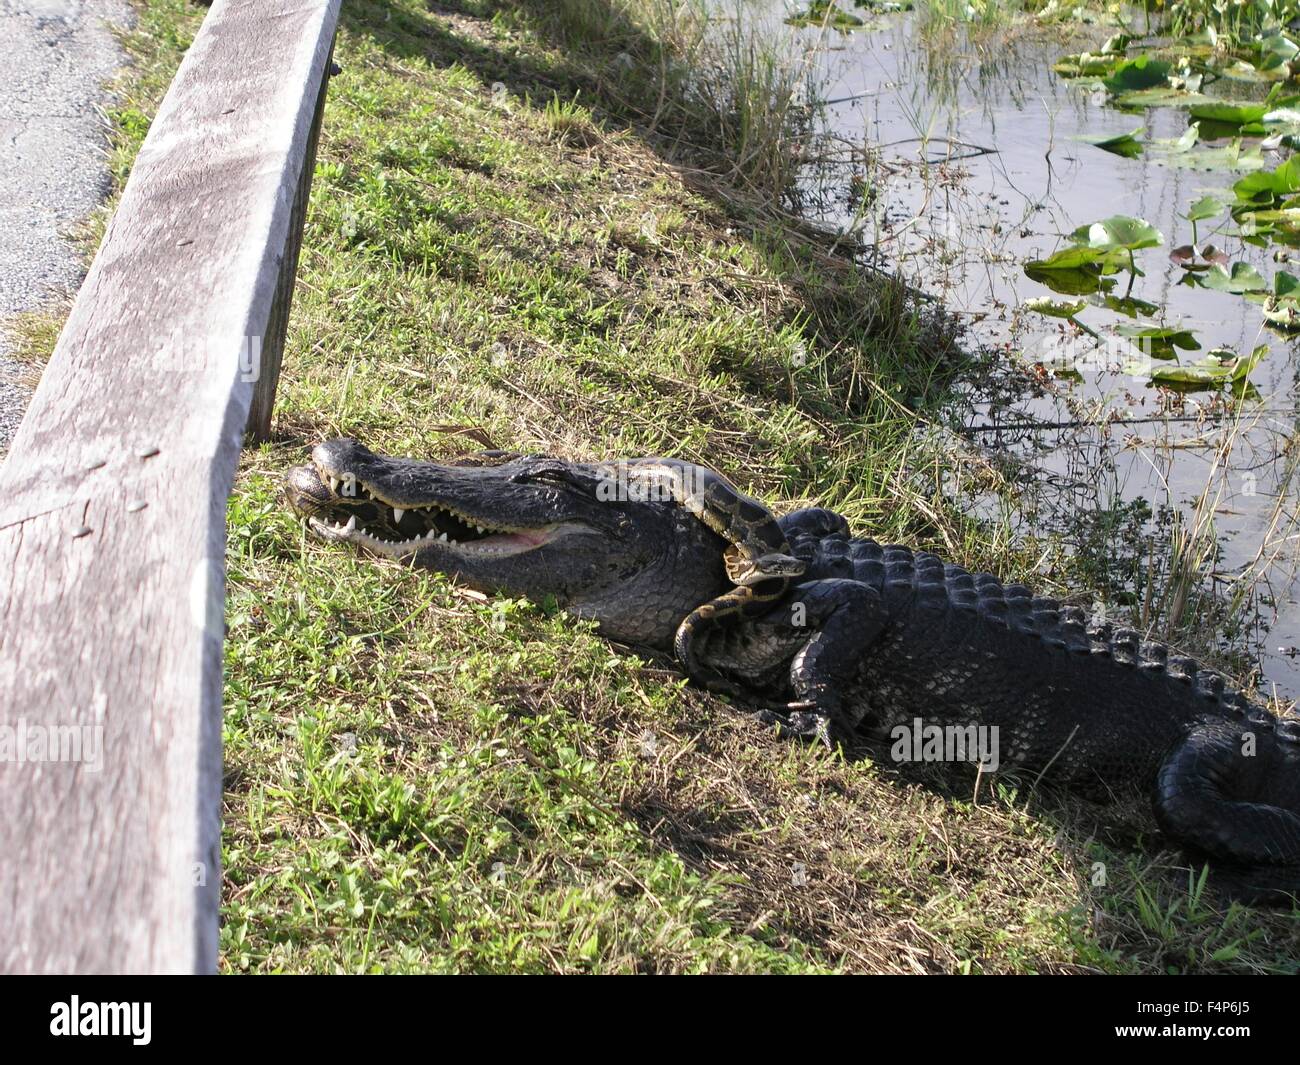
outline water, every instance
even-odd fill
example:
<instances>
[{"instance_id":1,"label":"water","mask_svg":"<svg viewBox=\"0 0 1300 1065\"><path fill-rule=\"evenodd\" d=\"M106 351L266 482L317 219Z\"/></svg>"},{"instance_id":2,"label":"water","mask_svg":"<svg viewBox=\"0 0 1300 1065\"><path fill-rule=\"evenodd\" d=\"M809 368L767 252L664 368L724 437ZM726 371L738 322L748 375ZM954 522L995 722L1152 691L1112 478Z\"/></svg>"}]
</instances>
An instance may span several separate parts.
<instances>
[{"instance_id":1,"label":"water","mask_svg":"<svg viewBox=\"0 0 1300 1065\"><path fill-rule=\"evenodd\" d=\"M1191 224L1180 216L1205 192L1228 189L1243 171L1207 171L1163 164L1152 155L1123 158L1076 139L1146 128L1146 137L1176 138L1188 128L1188 114L1172 107L1127 114L1051 71L1061 54L1097 47L1104 33L1073 40L1033 31L973 45L960 35L926 48L909 16L896 16L871 30L827 35L783 26L784 5L768 4L771 32L793 34L806 49L828 106L828 130L805 179L805 213L836 228L856 227L873 258L960 314L977 344L1002 353L1001 386L954 412L964 439L975 443L988 468L1021 484L1020 503L1004 514L992 495L969 490L973 505L1012 521L1020 534L1057 533L1087 553L1117 596L1152 620L1178 614L1181 592L1166 570L1172 543L1200 528L1218 551L1199 566L1198 587L1225 601L1253 589L1244 609L1220 618L1219 646L1258 664L1266 681L1285 697L1300 697L1300 616L1292 546L1300 532L1290 458L1299 409L1295 341L1264 326L1259 306L1239 296L1180 284L1184 272L1167 258L1170 248L1193 242ZM1270 354L1249 376L1256 395L1239 404L1226 392L1174 393L1120 370L1123 363L1066 380L1034 364L1092 350L1095 343L1061 321L1021 310L1026 298L1062 297L1024 274L1023 263L1051 255L1078 226L1118 214L1138 216L1161 230L1165 245L1135 253L1143 271L1128 294L1155 307L1138 319L1101 305L1090 306L1077 317L1105 338L1120 324L1174 325L1194 331L1202 350L1178 353L1185 363L1202 359L1211 348L1230 348L1245 355L1265 343ZM1199 237L1272 278L1276 248L1247 245L1226 213L1201 227ZM1119 274L1111 296L1126 296L1127 274ZM1275 167L1286 155L1265 152L1265 167Z\"/></svg>"}]
</instances>

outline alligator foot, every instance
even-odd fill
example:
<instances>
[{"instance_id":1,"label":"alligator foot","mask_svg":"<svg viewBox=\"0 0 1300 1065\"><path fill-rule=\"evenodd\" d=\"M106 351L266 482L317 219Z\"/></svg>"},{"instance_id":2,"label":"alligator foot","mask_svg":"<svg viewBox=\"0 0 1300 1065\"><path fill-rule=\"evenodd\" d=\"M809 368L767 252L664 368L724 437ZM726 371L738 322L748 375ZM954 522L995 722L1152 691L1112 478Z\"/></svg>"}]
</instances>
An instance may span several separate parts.
<instances>
[{"instance_id":1,"label":"alligator foot","mask_svg":"<svg viewBox=\"0 0 1300 1065\"><path fill-rule=\"evenodd\" d=\"M765 725L775 725L782 735L789 735L802 740L816 742L832 750L841 745L847 744L849 738L837 725L833 717L824 713L812 712L805 708L815 705L804 701L785 704L778 707L759 710L755 715L755 719Z\"/></svg>"}]
</instances>

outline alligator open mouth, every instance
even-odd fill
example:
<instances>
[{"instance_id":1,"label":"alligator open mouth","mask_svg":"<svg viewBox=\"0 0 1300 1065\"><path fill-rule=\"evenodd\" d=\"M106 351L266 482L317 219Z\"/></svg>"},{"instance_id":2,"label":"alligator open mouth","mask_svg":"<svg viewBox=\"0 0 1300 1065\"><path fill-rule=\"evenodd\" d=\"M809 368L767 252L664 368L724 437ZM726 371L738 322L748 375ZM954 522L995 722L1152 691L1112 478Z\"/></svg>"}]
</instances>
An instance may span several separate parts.
<instances>
[{"instance_id":1,"label":"alligator open mouth","mask_svg":"<svg viewBox=\"0 0 1300 1065\"><path fill-rule=\"evenodd\" d=\"M408 496L397 500L378 486L350 473L341 476L316 462L291 470L286 483L286 495L292 507L307 520L311 529L324 539L348 541L385 556L398 558L431 548L480 559L498 558L534 550L569 532L571 523L559 522L533 527L510 526L432 499L420 501Z\"/></svg>"}]
</instances>

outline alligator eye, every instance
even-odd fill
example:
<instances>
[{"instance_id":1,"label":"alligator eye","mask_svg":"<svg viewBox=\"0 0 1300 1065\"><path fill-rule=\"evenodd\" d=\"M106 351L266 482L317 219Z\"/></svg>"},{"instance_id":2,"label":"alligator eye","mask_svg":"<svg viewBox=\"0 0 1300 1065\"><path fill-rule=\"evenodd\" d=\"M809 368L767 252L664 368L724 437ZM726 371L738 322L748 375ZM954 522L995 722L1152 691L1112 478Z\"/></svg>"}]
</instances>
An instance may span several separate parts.
<instances>
[{"instance_id":1,"label":"alligator eye","mask_svg":"<svg viewBox=\"0 0 1300 1065\"><path fill-rule=\"evenodd\" d=\"M564 487L570 486L573 482L567 470L560 466L547 466L531 470L523 471L510 479L516 483L527 483L534 482Z\"/></svg>"}]
</instances>

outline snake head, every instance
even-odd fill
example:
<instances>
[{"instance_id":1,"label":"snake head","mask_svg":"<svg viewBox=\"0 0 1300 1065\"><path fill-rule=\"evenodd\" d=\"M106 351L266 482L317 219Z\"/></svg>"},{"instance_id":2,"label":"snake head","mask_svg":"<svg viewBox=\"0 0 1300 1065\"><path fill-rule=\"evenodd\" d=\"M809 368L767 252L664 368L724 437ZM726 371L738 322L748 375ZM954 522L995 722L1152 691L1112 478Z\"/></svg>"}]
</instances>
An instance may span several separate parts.
<instances>
[{"instance_id":1,"label":"snake head","mask_svg":"<svg viewBox=\"0 0 1300 1065\"><path fill-rule=\"evenodd\" d=\"M723 556L728 579L738 586L750 586L775 577L789 577L801 575L806 570L806 562L791 555L777 552L758 554L747 553L740 545L732 545L726 549Z\"/></svg>"}]
</instances>

